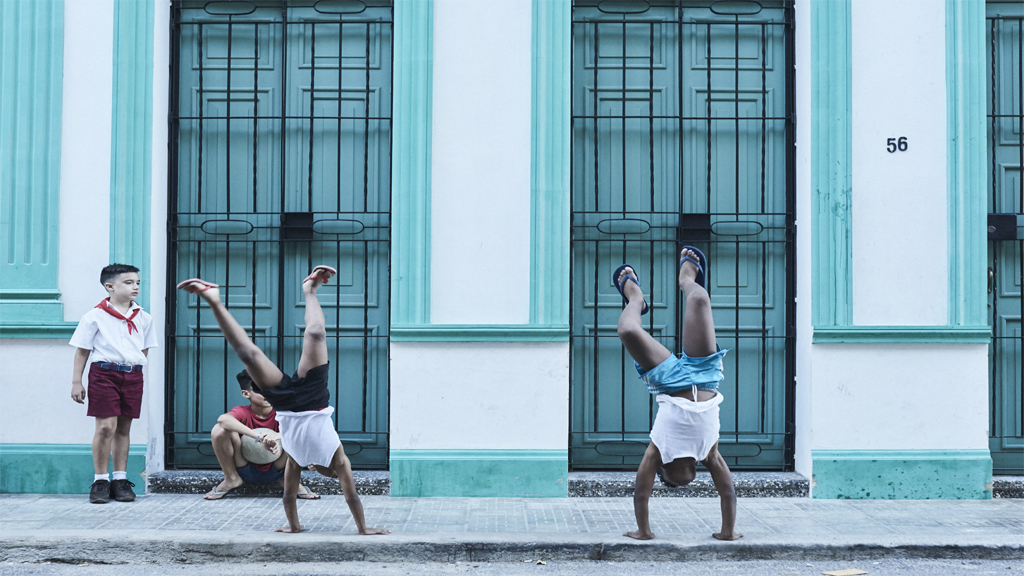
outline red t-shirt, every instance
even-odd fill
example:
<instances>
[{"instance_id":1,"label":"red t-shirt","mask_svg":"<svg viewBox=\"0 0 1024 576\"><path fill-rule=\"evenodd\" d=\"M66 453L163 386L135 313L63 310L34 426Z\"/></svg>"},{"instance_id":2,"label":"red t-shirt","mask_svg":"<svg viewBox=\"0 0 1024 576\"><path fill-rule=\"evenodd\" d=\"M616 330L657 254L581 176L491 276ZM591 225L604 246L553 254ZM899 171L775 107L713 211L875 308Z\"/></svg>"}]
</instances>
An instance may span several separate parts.
<instances>
[{"instance_id":1,"label":"red t-shirt","mask_svg":"<svg viewBox=\"0 0 1024 576\"><path fill-rule=\"evenodd\" d=\"M276 419L276 411L272 409L266 418L261 419L255 414L250 405L240 405L231 409L228 413L242 424L254 430L258 428L267 428L279 433L279 425ZM268 470L272 467L273 463L263 464L258 464L250 463L259 470L264 471Z\"/></svg>"}]
</instances>

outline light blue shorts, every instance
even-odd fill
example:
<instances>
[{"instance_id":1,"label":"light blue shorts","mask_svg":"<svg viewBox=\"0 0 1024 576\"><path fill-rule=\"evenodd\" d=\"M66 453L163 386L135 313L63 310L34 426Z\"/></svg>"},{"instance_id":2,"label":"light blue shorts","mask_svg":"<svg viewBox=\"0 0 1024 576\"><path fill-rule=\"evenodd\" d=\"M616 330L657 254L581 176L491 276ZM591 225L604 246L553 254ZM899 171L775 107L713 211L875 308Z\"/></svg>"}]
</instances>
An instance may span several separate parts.
<instances>
[{"instance_id":1,"label":"light blue shorts","mask_svg":"<svg viewBox=\"0 0 1024 576\"><path fill-rule=\"evenodd\" d=\"M638 363L634 363L640 378L647 386L651 394L670 394L696 386L700 390L717 390L719 382L724 379L723 366L723 358L729 350L723 350L719 347L717 352L713 355L705 357L690 357L683 353L678 357L673 355L654 368L644 371Z\"/></svg>"}]
</instances>

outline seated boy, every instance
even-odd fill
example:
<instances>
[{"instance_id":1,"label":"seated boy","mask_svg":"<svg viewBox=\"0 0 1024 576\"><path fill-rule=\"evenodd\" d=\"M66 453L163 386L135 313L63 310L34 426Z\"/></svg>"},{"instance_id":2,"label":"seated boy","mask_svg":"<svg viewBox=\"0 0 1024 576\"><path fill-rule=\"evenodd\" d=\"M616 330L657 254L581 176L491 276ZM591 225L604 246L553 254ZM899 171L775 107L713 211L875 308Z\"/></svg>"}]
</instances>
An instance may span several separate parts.
<instances>
[{"instance_id":1,"label":"seated boy","mask_svg":"<svg viewBox=\"0 0 1024 576\"><path fill-rule=\"evenodd\" d=\"M635 483L634 506L638 529L623 535L642 540L655 538L649 526L648 506L656 475L669 487L686 485L695 478L697 461L701 461L710 472L721 501L722 530L712 535L718 540L735 540L743 536L734 532L737 503L730 471L718 450L719 426L719 405L723 398L717 391L718 383L723 379L722 358L726 352L717 348L710 301L705 285L707 265L704 255L694 247L686 246L681 250L678 283L685 300L682 355L679 359L643 329L640 316L648 310L635 270L625 263L613 273L613 282L628 302L620 315L617 332L626 350L634 360L641 378L656 397L659 409L650 434L651 439L638 470Z\"/></svg>"},{"instance_id":2,"label":"seated boy","mask_svg":"<svg viewBox=\"0 0 1024 576\"><path fill-rule=\"evenodd\" d=\"M124 264L111 264L101 269L100 282L109 295L83 316L69 343L77 348L73 366L71 397L75 402L84 403L88 391L87 415L95 418L95 430L92 445L94 481L90 489L90 503L103 504L112 499L123 502L135 501L136 496L131 488L136 485L126 478L132 420L140 418L144 386L143 367L147 362L148 350L157 346L156 330L151 317L135 302L140 290L139 268ZM91 360L87 391L82 382L84 368ZM113 458L113 482L108 476L107 467Z\"/></svg>"},{"instance_id":3,"label":"seated boy","mask_svg":"<svg viewBox=\"0 0 1024 576\"><path fill-rule=\"evenodd\" d=\"M288 455L279 447L279 427L274 409L258 391L253 390L251 380L244 371L238 378L242 397L249 401L249 405L239 405L219 417L211 432L212 445L224 475L224 480L203 497L208 500L219 500L247 482L256 483L282 482ZM257 440L269 453L279 455L275 461L263 465L246 461L241 448L242 437L249 437ZM318 499L319 495L300 485L297 497L301 499ZM273 434L259 434L253 430L261 428L272 430Z\"/></svg>"},{"instance_id":4,"label":"seated boy","mask_svg":"<svg viewBox=\"0 0 1024 576\"><path fill-rule=\"evenodd\" d=\"M289 533L301 532L303 528L299 522L296 501L300 483L301 468L314 464L320 472L339 479L345 498L360 534L389 534L388 530L366 527L361 503L357 494L350 463L338 438L331 416L335 410L329 406L328 375L328 358L325 319L316 294L318 287L336 274L334 268L318 265L302 283L305 305L305 326L301 355L294 375L287 376L255 345L220 300L218 286L197 278L186 280L178 284L179 289L198 294L210 307L225 338L239 356L254 387L276 408L281 434L281 446L288 456L285 468L283 504L289 525L274 530Z\"/></svg>"}]
</instances>

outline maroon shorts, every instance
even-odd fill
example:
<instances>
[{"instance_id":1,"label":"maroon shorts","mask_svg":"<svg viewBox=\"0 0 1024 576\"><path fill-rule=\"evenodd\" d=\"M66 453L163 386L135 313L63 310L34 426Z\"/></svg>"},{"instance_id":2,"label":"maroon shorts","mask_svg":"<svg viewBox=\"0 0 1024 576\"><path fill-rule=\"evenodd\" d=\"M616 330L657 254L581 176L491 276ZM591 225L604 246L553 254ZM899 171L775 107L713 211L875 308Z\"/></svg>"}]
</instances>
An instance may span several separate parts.
<instances>
[{"instance_id":1,"label":"maroon shorts","mask_svg":"<svg viewBox=\"0 0 1024 576\"><path fill-rule=\"evenodd\" d=\"M96 365L90 365L87 393L88 403L87 416L100 418L122 416L136 419L140 417L143 393L143 371L123 372L102 368Z\"/></svg>"}]
</instances>

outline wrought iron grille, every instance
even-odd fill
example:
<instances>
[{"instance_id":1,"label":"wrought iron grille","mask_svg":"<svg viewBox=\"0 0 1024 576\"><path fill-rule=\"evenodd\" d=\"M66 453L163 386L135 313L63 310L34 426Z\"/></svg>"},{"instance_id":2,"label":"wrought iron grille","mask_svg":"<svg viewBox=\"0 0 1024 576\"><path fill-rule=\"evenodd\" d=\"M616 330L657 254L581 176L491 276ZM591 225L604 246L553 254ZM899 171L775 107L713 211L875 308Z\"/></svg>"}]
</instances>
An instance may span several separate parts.
<instances>
[{"instance_id":1,"label":"wrought iron grille","mask_svg":"<svg viewBox=\"0 0 1024 576\"><path fill-rule=\"evenodd\" d=\"M277 1L237 2L177 1L172 3L168 253L166 446L168 467L216 467L208 436L219 415L242 403L234 376L243 366L221 336L210 311L195 298L174 290L176 280L197 276L219 283L224 303L265 353L285 371L295 370L300 352L304 319L300 282L316 263L335 265L340 273L319 291L329 337L332 406L337 430L355 467L387 467L391 100L392 9L389 2Z\"/></svg>"},{"instance_id":2,"label":"wrought iron grille","mask_svg":"<svg viewBox=\"0 0 1024 576\"><path fill-rule=\"evenodd\" d=\"M1024 331L1021 324L1021 313L1024 308L1024 186L1024 73L1024 4L991 2L987 6L988 73L989 95L988 118L990 172L989 217L989 290L993 335L990 347L990 449L995 474L1024 474L1024 353Z\"/></svg>"},{"instance_id":3,"label":"wrought iron grille","mask_svg":"<svg viewBox=\"0 0 1024 576\"><path fill-rule=\"evenodd\" d=\"M572 27L572 174L571 463L574 468L634 469L641 458L657 408L616 336L616 322L623 303L611 281L611 271L623 261L636 265L651 309L644 326L670 350L681 352L683 307L677 284L678 248L690 243L703 249L711 262L709 285L719 345L727 349L720 452L737 469L787 469L792 467L795 291L793 60L793 8L791 2L690 2L678 1L622 2L579 0L574 3Z\"/></svg>"}]
</instances>

